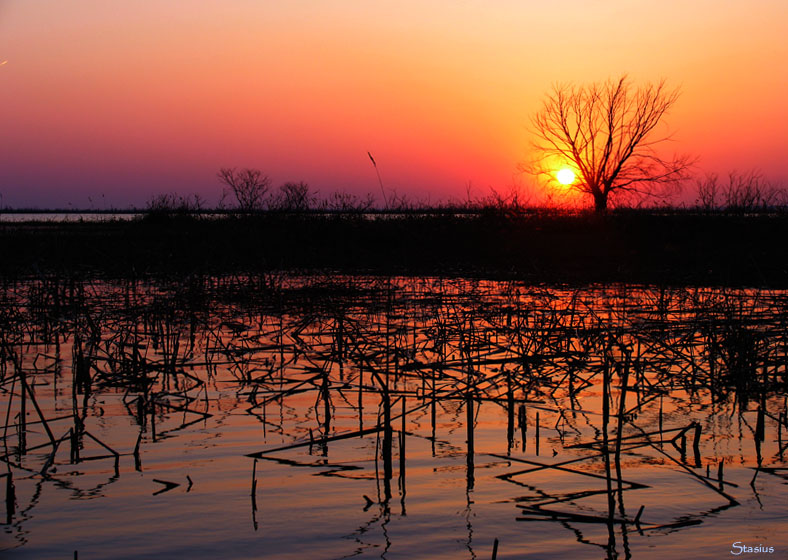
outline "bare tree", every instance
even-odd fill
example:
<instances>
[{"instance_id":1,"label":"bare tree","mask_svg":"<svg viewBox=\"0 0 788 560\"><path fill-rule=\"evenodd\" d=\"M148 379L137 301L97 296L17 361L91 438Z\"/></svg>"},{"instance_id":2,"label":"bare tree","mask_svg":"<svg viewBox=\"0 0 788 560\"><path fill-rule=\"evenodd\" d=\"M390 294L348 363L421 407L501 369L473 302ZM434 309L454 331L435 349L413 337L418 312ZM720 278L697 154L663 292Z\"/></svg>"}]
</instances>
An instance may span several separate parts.
<instances>
[{"instance_id":1,"label":"bare tree","mask_svg":"<svg viewBox=\"0 0 788 560\"><path fill-rule=\"evenodd\" d=\"M528 168L533 173L553 178L556 171L563 166L574 168L576 179L569 187L592 197L596 212L605 212L611 195L659 196L667 194L670 186L677 186L680 181L687 178L689 168L693 162L686 155L665 159L656 153L655 146L670 139L665 137L655 137L655 129L665 115L678 99L679 90L668 90L663 81L634 88L626 75L617 80L580 86L570 85L556 86L546 98L542 108L533 119L533 126L537 139L534 145L538 160Z\"/></svg>"},{"instance_id":2,"label":"bare tree","mask_svg":"<svg viewBox=\"0 0 788 560\"><path fill-rule=\"evenodd\" d=\"M307 210L312 207L316 200L315 194L311 190L308 184L304 182L288 182L280 186L278 195L274 205L276 209L287 211L300 211Z\"/></svg>"},{"instance_id":3,"label":"bare tree","mask_svg":"<svg viewBox=\"0 0 788 560\"><path fill-rule=\"evenodd\" d=\"M788 195L785 189L777 186L769 181L759 172L753 170L748 172L731 171L728 175L727 185L722 182L717 174L708 174L701 180L697 181L698 198L696 202L699 207L705 210L723 210L729 212L740 212L761 211L785 206Z\"/></svg>"},{"instance_id":4,"label":"bare tree","mask_svg":"<svg viewBox=\"0 0 788 560\"><path fill-rule=\"evenodd\" d=\"M222 197L222 201L231 193L236 200L239 209L245 211L253 211L263 209L265 201L265 197L270 187L270 179L257 169L247 168L237 170L233 168L221 168L217 175L220 181L225 187Z\"/></svg>"},{"instance_id":5,"label":"bare tree","mask_svg":"<svg viewBox=\"0 0 788 560\"><path fill-rule=\"evenodd\" d=\"M364 212L370 210L374 205L374 197L371 193L367 193L366 197L363 198L351 193L341 191L333 192L327 199L320 201L320 208L324 210L343 212Z\"/></svg>"},{"instance_id":6,"label":"bare tree","mask_svg":"<svg viewBox=\"0 0 788 560\"><path fill-rule=\"evenodd\" d=\"M696 206L701 209L707 211L717 210L721 208L721 189L718 174L708 174L702 179L697 179L696 182L697 191Z\"/></svg>"}]
</instances>

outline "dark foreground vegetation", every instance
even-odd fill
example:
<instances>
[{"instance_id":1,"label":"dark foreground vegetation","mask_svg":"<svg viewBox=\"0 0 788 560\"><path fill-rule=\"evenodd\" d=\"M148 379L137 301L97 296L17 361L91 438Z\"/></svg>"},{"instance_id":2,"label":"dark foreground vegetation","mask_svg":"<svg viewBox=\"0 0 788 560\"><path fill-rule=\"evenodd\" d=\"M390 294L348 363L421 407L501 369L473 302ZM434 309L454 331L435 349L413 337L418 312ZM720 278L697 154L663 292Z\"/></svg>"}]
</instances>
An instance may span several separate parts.
<instances>
[{"instance_id":1,"label":"dark foreground vegetation","mask_svg":"<svg viewBox=\"0 0 788 560\"><path fill-rule=\"evenodd\" d=\"M638 282L660 284L746 285L788 287L788 216L784 213L733 214L691 212L623 211L600 215L557 212L514 212L492 210L480 212L407 212L392 214L289 212L269 212L203 217L188 213L150 212L140 219L129 221L42 223L0 223L0 274L6 277L52 274L98 273L104 276L249 273L282 270L334 270L348 273L461 275L517 278L537 282Z\"/></svg>"}]
</instances>

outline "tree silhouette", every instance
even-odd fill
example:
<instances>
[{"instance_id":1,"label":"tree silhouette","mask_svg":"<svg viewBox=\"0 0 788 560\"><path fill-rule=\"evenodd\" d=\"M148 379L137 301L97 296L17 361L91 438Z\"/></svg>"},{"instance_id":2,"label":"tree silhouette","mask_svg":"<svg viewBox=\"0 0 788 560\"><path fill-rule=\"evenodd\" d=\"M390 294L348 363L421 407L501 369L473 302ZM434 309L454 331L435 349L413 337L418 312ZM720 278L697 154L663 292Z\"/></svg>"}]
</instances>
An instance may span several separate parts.
<instances>
[{"instance_id":1,"label":"tree silhouette","mask_svg":"<svg viewBox=\"0 0 788 560\"><path fill-rule=\"evenodd\" d=\"M315 192L312 192L308 184L304 182L288 182L280 186L279 193L274 202L274 207L280 210L289 211L302 211L307 210L313 206L316 200Z\"/></svg>"},{"instance_id":2,"label":"tree silhouette","mask_svg":"<svg viewBox=\"0 0 788 560\"><path fill-rule=\"evenodd\" d=\"M239 209L243 211L250 211L261 210L264 205L265 198L270 186L270 179L257 169L247 168L237 170L233 168L221 168L217 174L222 184L226 187L222 197L222 201L230 192L235 198Z\"/></svg>"},{"instance_id":3,"label":"tree silhouette","mask_svg":"<svg viewBox=\"0 0 788 560\"><path fill-rule=\"evenodd\" d=\"M542 108L534 117L532 123L537 138L534 144L538 160L528 169L534 173L552 177L561 166L573 167L577 179L568 187L592 197L596 212L603 212L607 209L609 196L616 194L659 196L669 192L664 188L687 178L692 161L685 154L666 159L657 154L655 146L668 140L668 137L655 137L655 128L679 97L679 90L667 90L664 81L634 88L626 75L616 80L585 85L557 85L545 99Z\"/></svg>"}]
</instances>

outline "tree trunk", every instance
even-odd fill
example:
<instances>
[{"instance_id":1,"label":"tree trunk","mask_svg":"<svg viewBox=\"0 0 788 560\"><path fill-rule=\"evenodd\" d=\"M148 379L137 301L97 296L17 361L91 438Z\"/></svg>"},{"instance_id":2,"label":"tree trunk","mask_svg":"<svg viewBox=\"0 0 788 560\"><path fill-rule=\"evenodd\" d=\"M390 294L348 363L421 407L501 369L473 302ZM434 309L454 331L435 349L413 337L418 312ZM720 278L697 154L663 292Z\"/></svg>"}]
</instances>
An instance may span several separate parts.
<instances>
[{"instance_id":1,"label":"tree trunk","mask_svg":"<svg viewBox=\"0 0 788 560\"><path fill-rule=\"evenodd\" d=\"M605 213L607 209L607 193L602 191L593 192L594 202L595 213Z\"/></svg>"}]
</instances>

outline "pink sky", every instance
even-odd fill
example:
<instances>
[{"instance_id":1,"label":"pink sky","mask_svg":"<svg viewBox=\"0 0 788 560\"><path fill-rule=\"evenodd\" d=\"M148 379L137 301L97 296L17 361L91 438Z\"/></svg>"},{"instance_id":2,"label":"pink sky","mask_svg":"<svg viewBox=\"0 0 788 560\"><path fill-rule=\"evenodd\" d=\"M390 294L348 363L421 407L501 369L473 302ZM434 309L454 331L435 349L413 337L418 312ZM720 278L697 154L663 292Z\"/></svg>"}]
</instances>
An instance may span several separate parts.
<instances>
[{"instance_id":1,"label":"pink sky","mask_svg":"<svg viewBox=\"0 0 788 560\"><path fill-rule=\"evenodd\" d=\"M1 205L52 207L143 206L155 192L199 193L212 206L222 192L215 175L220 166L258 167L278 183L303 180L319 191L380 192L367 152L373 152L386 188L418 199L465 198L468 184L476 196L528 181L516 169L530 154L529 119L554 83L598 81L628 73L636 83L664 79L684 92L667 121L676 138L669 149L698 155L698 172L759 169L774 181L788 183L788 61L788 4L782 0L743 2L724 0L686 2L574 1L533 3L517 1L278 2L201 0L121 3L98 0L6 0L0 3L0 64L0 164Z\"/></svg>"}]
</instances>

